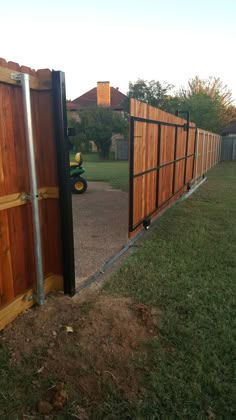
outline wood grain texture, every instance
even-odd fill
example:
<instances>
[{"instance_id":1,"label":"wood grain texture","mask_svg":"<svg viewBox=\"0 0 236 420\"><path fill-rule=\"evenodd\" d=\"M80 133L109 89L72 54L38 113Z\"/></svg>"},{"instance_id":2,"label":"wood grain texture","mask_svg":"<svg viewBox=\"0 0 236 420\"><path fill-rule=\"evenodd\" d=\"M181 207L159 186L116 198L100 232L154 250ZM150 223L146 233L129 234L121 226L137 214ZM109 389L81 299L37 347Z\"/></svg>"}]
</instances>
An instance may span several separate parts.
<instances>
[{"instance_id":1,"label":"wood grain texture","mask_svg":"<svg viewBox=\"0 0 236 420\"><path fill-rule=\"evenodd\" d=\"M13 321L20 313L33 306L34 303L32 299L33 289L29 289L24 291L21 295L17 296L10 304L6 305L1 309L0 314L0 331L7 325ZM51 274L45 278L44 283L44 291L45 295L53 291L59 291L63 290L63 280L62 276L55 275Z\"/></svg>"},{"instance_id":2,"label":"wood grain texture","mask_svg":"<svg viewBox=\"0 0 236 420\"><path fill-rule=\"evenodd\" d=\"M14 298L14 287L12 267L12 258L10 242L9 227L9 223L7 211L1 211L0 214L0 307L10 301Z\"/></svg>"},{"instance_id":3,"label":"wood grain texture","mask_svg":"<svg viewBox=\"0 0 236 420\"><path fill-rule=\"evenodd\" d=\"M37 73L33 71L29 68L24 66L20 66L15 63L9 62L7 67L3 67L0 61L0 82L3 83L19 87L19 82L13 79L12 78L12 74L30 74L30 88L36 90L49 90L52 88L51 73L50 71L45 72L43 78L42 72L37 72Z\"/></svg>"},{"instance_id":4,"label":"wood grain texture","mask_svg":"<svg viewBox=\"0 0 236 420\"><path fill-rule=\"evenodd\" d=\"M130 102L130 116L134 117L134 140L133 154L134 158L133 169L133 226L135 226L148 216L154 217L171 203L181 194L187 189L187 184L191 184L195 178L199 178L204 173L217 163L217 156L220 138L214 134L201 130L196 131L195 123L189 123L189 130L185 129L187 121L141 102L131 99ZM175 133L178 124L176 143L176 162L174 162L175 152ZM136 117L146 121L141 121L135 120ZM160 139L157 135L160 126ZM142 226L134 230L135 234ZM160 168L157 168L159 162ZM171 122L174 126L169 125ZM128 235L132 236L133 232Z\"/></svg>"},{"instance_id":5,"label":"wood grain texture","mask_svg":"<svg viewBox=\"0 0 236 420\"><path fill-rule=\"evenodd\" d=\"M14 297L23 292L30 287L33 287L35 280L35 262L33 250L34 248L33 242L32 221L32 212L30 202L24 206L13 208L7 210L8 218L8 222L11 256L11 263L13 279Z\"/></svg>"},{"instance_id":6,"label":"wood grain texture","mask_svg":"<svg viewBox=\"0 0 236 420\"><path fill-rule=\"evenodd\" d=\"M0 196L0 326L1 318L5 319L4 323L25 307L24 305L16 305L17 310L13 309L14 314L11 316L11 311L14 306L13 302L21 302L21 296L29 289L33 289L35 284L35 262L33 242L32 213L31 203L21 197L30 191L28 168L28 164L23 111L22 88L15 82L10 80L11 72L23 72L30 75L31 83L31 99L36 168L37 172L40 219L42 238L43 270L46 278L51 272L60 277L62 276L62 262L61 221L59 205L59 193L57 171L56 148L53 108L53 92L49 90L51 81L51 73L48 69L36 71L27 67L0 59Z\"/></svg>"},{"instance_id":7,"label":"wood grain texture","mask_svg":"<svg viewBox=\"0 0 236 420\"><path fill-rule=\"evenodd\" d=\"M201 176L218 163L220 159L220 155L219 150L220 152L221 137L218 135L198 128L198 162L197 169L198 167L197 176Z\"/></svg>"},{"instance_id":8,"label":"wood grain texture","mask_svg":"<svg viewBox=\"0 0 236 420\"><path fill-rule=\"evenodd\" d=\"M19 192L21 193L12 194L4 196L0 196L0 211L15 207L21 206L27 204L29 201L26 196L27 192ZM39 189L38 190L38 199L41 200L50 198L57 199L59 198L59 191L58 187L44 187Z\"/></svg>"}]
</instances>

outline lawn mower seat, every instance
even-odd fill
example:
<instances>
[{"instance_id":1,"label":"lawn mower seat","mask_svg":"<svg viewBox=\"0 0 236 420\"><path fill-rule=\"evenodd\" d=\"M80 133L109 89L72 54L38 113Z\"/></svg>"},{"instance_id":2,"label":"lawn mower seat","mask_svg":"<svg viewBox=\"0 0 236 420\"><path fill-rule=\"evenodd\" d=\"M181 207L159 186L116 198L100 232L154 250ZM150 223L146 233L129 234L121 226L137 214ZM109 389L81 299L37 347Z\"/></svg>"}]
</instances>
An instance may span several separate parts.
<instances>
[{"instance_id":1,"label":"lawn mower seat","mask_svg":"<svg viewBox=\"0 0 236 420\"><path fill-rule=\"evenodd\" d=\"M78 153L76 153L74 158L75 160L75 162L70 162L70 167L78 166L79 164L79 166L82 165L83 161L82 155L79 151Z\"/></svg>"}]
</instances>

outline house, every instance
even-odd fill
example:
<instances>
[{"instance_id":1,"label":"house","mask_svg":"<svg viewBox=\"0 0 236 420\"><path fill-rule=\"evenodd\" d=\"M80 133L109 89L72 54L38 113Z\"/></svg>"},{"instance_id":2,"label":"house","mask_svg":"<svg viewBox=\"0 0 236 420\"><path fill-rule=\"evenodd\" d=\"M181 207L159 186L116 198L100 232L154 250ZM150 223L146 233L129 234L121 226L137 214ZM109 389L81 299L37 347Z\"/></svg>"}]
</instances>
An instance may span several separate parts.
<instances>
[{"instance_id":1,"label":"house","mask_svg":"<svg viewBox=\"0 0 236 420\"><path fill-rule=\"evenodd\" d=\"M86 109L92 109L98 106L102 106L110 108L115 111L124 112L124 103L127 98L124 94L119 91L119 88L110 87L110 83L107 81L103 82L97 82L97 87L94 88L85 93L72 101L68 101L67 105L70 112L73 112Z\"/></svg>"},{"instance_id":2,"label":"house","mask_svg":"<svg viewBox=\"0 0 236 420\"><path fill-rule=\"evenodd\" d=\"M118 113L124 114L125 108L125 101L127 101L127 96L120 92L118 88L111 87L109 81L97 81L97 86L72 101L67 101L67 109L71 116L73 118L78 120L79 118L78 114L80 110L91 110L99 106L107 107L111 109L115 112L120 112ZM111 152L115 152L116 146L116 141L124 137L118 134L114 134L112 137L112 141ZM97 150L96 145L91 141L91 151L96 152Z\"/></svg>"},{"instance_id":3,"label":"house","mask_svg":"<svg viewBox=\"0 0 236 420\"><path fill-rule=\"evenodd\" d=\"M226 127L224 127L221 133L222 136L232 136L236 137L236 119L232 120Z\"/></svg>"},{"instance_id":4,"label":"house","mask_svg":"<svg viewBox=\"0 0 236 420\"><path fill-rule=\"evenodd\" d=\"M221 146L221 160L236 160L236 119L234 119L225 127L224 128L221 133L222 137Z\"/></svg>"}]
</instances>

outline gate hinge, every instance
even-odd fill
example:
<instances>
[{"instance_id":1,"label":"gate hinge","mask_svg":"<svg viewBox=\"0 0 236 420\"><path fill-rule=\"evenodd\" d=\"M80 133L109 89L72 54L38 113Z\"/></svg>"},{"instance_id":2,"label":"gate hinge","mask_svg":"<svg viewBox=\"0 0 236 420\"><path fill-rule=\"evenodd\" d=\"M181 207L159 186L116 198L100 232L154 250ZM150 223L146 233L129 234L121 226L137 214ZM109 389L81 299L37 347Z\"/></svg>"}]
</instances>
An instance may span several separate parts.
<instances>
[{"instance_id":1,"label":"gate hinge","mask_svg":"<svg viewBox=\"0 0 236 420\"><path fill-rule=\"evenodd\" d=\"M34 294L31 294L27 295L27 294L23 297L23 301L28 302L35 300L34 299Z\"/></svg>"},{"instance_id":2,"label":"gate hinge","mask_svg":"<svg viewBox=\"0 0 236 420\"><path fill-rule=\"evenodd\" d=\"M22 194L21 196L21 200L24 201L31 201L32 200L32 196L29 194Z\"/></svg>"},{"instance_id":3,"label":"gate hinge","mask_svg":"<svg viewBox=\"0 0 236 420\"><path fill-rule=\"evenodd\" d=\"M20 73L11 73L11 79L17 81L17 82L21 82L22 78L22 74Z\"/></svg>"}]
</instances>

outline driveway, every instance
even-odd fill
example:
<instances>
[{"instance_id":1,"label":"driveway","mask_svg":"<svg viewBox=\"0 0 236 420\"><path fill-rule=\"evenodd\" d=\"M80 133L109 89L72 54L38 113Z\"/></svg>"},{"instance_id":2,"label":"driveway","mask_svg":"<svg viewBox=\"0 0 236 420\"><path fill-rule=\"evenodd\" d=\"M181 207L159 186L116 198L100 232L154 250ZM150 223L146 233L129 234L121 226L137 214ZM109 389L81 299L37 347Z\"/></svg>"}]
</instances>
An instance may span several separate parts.
<instances>
[{"instance_id":1,"label":"driveway","mask_svg":"<svg viewBox=\"0 0 236 420\"><path fill-rule=\"evenodd\" d=\"M78 195L73 195L74 244L75 252L76 287L80 286L86 279L102 267L105 262L106 262L127 243L128 219L128 193L112 189L108 183L98 182L88 182L88 189L84 194Z\"/></svg>"}]
</instances>

